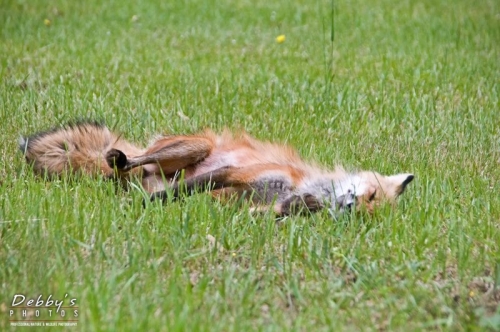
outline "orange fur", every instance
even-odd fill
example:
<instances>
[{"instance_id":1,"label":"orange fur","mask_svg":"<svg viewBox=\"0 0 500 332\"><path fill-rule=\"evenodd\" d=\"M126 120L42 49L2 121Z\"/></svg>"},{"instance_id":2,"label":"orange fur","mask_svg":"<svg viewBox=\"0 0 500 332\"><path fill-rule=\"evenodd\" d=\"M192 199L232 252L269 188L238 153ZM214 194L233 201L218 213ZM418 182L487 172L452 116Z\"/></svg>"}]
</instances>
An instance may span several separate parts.
<instances>
[{"instance_id":1,"label":"orange fur","mask_svg":"<svg viewBox=\"0 0 500 332\"><path fill-rule=\"evenodd\" d=\"M25 138L21 138L19 144L27 162L32 165L35 172L40 175L59 176L65 173L82 173L92 176L100 174L106 177L112 177L115 173L105 160L107 151L113 148L126 151L129 156L142 155L145 151L129 143L110 131L107 127L94 122L81 122L83 123L70 124L62 128L55 129Z\"/></svg>"},{"instance_id":2,"label":"orange fur","mask_svg":"<svg viewBox=\"0 0 500 332\"><path fill-rule=\"evenodd\" d=\"M394 202L413 178L412 174L401 174L393 176L383 176L375 172L363 172L349 173L338 167L332 171L324 169L302 160L295 150L285 145L260 141L243 132L235 134L225 129L220 135L209 130L193 135L177 135L161 137L155 141L146 149L141 149L122 139L104 126L93 123L80 123L36 135L20 142L28 162L33 164L34 172L58 175L68 172L128 179L131 174L139 175L146 190L153 194L152 198L166 198L165 183L169 184L176 196L180 194L179 174L183 170L184 178L189 193L202 189L213 190L212 195L220 197L230 194L241 195L246 192L251 192L252 201L258 205L257 210L268 207L281 214L297 213L302 210L314 211L325 208L333 212L342 212L355 205L371 212L382 201Z\"/></svg>"}]
</instances>

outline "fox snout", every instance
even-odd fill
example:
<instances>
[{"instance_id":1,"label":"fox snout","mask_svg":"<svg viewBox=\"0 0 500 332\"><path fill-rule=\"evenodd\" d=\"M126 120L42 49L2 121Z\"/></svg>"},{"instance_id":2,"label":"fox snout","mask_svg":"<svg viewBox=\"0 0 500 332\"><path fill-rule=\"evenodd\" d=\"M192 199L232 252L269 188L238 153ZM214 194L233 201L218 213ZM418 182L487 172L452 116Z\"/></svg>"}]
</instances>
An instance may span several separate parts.
<instances>
[{"instance_id":1,"label":"fox snout","mask_svg":"<svg viewBox=\"0 0 500 332\"><path fill-rule=\"evenodd\" d=\"M336 203L337 209L343 212L344 211L349 212L355 204L356 198L354 194L349 190L347 193L336 198Z\"/></svg>"}]
</instances>

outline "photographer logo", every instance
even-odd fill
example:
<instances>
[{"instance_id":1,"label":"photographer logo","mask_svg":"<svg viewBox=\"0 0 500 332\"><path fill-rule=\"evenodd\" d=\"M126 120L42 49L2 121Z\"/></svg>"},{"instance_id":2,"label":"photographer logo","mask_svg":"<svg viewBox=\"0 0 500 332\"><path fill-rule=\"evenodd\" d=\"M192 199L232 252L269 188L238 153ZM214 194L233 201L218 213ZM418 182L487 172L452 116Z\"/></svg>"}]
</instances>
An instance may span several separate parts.
<instances>
[{"instance_id":1,"label":"photographer logo","mask_svg":"<svg viewBox=\"0 0 500 332\"><path fill-rule=\"evenodd\" d=\"M10 326L36 327L73 326L78 326L79 310L76 298L71 297L67 293L61 297L56 297L51 294L47 295L41 294L39 296L31 298L22 294L15 294L12 298L8 312Z\"/></svg>"}]
</instances>

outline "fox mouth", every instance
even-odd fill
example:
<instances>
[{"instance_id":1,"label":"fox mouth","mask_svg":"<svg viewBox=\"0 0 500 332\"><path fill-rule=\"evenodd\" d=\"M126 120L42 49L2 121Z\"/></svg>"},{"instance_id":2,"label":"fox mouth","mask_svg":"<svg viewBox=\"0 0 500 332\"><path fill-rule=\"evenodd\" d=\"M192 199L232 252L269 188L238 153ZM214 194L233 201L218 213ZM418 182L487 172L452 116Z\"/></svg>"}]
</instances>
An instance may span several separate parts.
<instances>
[{"instance_id":1,"label":"fox mouth","mask_svg":"<svg viewBox=\"0 0 500 332\"><path fill-rule=\"evenodd\" d=\"M354 209L356 202L356 196L352 190L348 190L346 194L341 195L334 198L334 200L331 204L331 208L328 208L328 211L334 220L338 220L342 216L350 213Z\"/></svg>"},{"instance_id":2,"label":"fox mouth","mask_svg":"<svg viewBox=\"0 0 500 332\"><path fill-rule=\"evenodd\" d=\"M349 191L345 194L337 197L335 203L337 210L342 211L350 211L354 205L356 200L356 196L354 194L351 190L347 190Z\"/></svg>"}]
</instances>

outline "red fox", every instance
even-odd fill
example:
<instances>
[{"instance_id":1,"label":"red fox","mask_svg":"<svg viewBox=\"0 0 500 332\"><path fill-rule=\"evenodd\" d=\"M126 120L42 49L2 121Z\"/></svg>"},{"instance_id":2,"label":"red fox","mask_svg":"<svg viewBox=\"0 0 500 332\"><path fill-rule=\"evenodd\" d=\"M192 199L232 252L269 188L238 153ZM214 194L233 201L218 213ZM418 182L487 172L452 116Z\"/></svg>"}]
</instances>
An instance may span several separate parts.
<instances>
[{"instance_id":1,"label":"red fox","mask_svg":"<svg viewBox=\"0 0 500 332\"><path fill-rule=\"evenodd\" d=\"M102 175L107 178L127 181L134 176L140 179L145 190L151 194L151 200L159 199L166 201L169 191L173 199L207 189L215 197L239 196L249 199L257 211L271 210L280 215L296 214L305 211L314 212L325 208L336 215L354 207L371 212L382 201L394 202L415 176L411 174L384 176L372 171L350 173L339 167L332 170L327 170L303 161L295 150L285 145L260 141L244 133L233 134L227 130L218 135L209 129L195 135L174 135L160 137L147 148L140 148L126 141L103 125L93 122L81 122L20 139L20 148L36 173L51 176L59 176L65 173L83 173L91 176ZM180 180L182 171L184 182Z\"/></svg>"}]
</instances>

